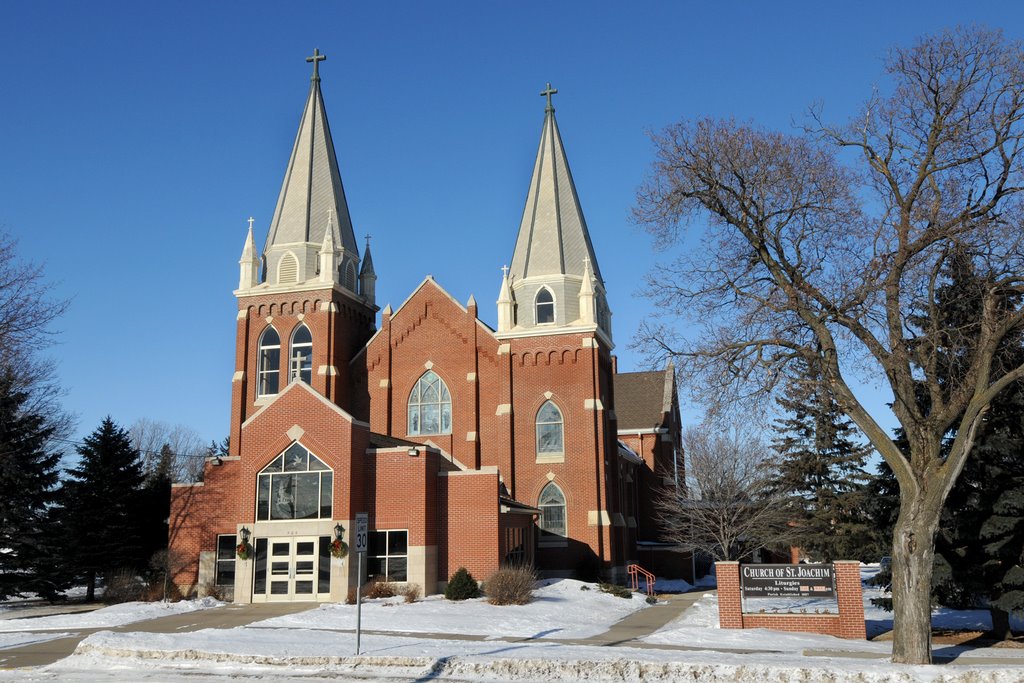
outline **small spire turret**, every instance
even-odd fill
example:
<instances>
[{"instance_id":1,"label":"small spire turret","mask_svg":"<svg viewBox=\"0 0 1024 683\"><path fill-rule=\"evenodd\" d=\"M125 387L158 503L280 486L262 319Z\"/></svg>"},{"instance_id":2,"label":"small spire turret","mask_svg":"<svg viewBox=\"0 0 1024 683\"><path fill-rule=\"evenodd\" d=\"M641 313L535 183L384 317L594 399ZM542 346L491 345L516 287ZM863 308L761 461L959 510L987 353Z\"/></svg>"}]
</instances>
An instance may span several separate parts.
<instances>
[{"instance_id":1,"label":"small spire turret","mask_svg":"<svg viewBox=\"0 0 1024 683\"><path fill-rule=\"evenodd\" d=\"M502 270L503 272L502 281L499 296L497 301L498 313L498 331L502 332L511 330L514 324L514 301L512 297L508 266L503 266Z\"/></svg>"},{"instance_id":2,"label":"small spire turret","mask_svg":"<svg viewBox=\"0 0 1024 683\"><path fill-rule=\"evenodd\" d=\"M328 224L321 247L319 254L319 278L321 282L335 284L338 280L338 253L335 244L334 239L333 216L331 211L328 211Z\"/></svg>"},{"instance_id":3,"label":"small spire turret","mask_svg":"<svg viewBox=\"0 0 1024 683\"><path fill-rule=\"evenodd\" d=\"M240 274L239 289L250 289L259 284L259 272L260 262L256 250L253 233L253 226L254 218L250 217L248 221L249 226L247 235L239 263L240 265Z\"/></svg>"},{"instance_id":4,"label":"small spire turret","mask_svg":"<svg viewBox=\"0 0 1024 683\"><path fill-rule=\"evenodd\" d=\"M359 276L360 282L360 293L372 307L375 303L375 283L377 279L372 260L370 249L370 241L371 237L368 233L365 237L366 243L362 265Z\"/></svg>"}]
</instances>

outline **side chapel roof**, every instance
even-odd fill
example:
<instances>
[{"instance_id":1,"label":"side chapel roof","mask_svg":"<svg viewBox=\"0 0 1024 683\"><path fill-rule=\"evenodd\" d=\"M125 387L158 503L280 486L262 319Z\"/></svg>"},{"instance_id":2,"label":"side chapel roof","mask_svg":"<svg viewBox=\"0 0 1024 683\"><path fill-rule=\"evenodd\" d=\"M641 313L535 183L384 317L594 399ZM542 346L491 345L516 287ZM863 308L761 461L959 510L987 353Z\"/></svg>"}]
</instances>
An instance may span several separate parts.
<instances>
[{"instance_id":1,"label":"side chapel roof","mask_svg":"<svg viewBox=\"0 0 1024 683\"><path fill-rule=\"evenodd\" d=\"M614 375L615 414L617 419L617 427L620 432L632 430L647 430L663 426L667 418L672 412L672 399L675 391L674 368L670 363L665 370L627 373L621 373Z\"/></svg>"}]
</instances>

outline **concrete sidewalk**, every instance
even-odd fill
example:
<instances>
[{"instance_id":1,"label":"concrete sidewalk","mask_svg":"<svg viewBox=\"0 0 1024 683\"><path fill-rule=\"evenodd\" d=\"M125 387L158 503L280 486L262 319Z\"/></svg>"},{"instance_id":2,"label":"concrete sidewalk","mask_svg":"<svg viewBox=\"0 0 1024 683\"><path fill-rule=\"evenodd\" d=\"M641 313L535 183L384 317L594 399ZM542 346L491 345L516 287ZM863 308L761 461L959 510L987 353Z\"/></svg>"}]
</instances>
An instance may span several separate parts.
<instances>
[{"instance_id":1,"label":"concrete sidewalk","mask_svg":"<svg viewBox=\"0 0 1024 683\"><path fill-rule=\"evenodd\" d=\"M316 608L314 603L269 603L254 605L240 605L230 604L223 607L167 616L118 626L81 629L60 629L60 631L74 633L70 636L0 650L0 669L11 669L41 666L51 664L72 654L79 643L89 635L101 631L159 633L171 633L195 631L205 629L228 629L247 625L261 620Z\"/></svg>"}]
</instances>

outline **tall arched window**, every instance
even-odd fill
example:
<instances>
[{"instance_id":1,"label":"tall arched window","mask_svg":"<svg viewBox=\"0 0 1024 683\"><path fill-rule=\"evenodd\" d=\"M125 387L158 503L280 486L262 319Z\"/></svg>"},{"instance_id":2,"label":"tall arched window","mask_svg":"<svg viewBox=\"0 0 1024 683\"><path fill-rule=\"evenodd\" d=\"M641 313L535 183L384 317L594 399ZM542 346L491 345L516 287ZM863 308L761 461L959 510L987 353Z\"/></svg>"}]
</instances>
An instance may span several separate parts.
<instances>
[{"instance_id":1,"label":"tall arched window","mask_svg":"<svg viewBox=\"0 0 1024 683\"><path fill-rule=\"evenodd\" d=\"M566 536L566 506L564 494L557 485L551 482L542 489L538 502L538 508L542 511L539 523L541 541L546 538Z\"/></svg>"},{"instance_id":2,"label":"tall arched window","mask_svg":"<svg viewBox=\"0 0 1024 683\"><path fill-rule=\"evenodd\" d=\"M258 484L256 520L330 519L332 515L332 473L326 464L296 441L259 473Z\"/></svg>"},{"instance_id":3,"label":"tall arched window","mask_svg":"<svg viewBox=\"0 0 1024 683\"><path fill-rule=\"evenodd\" d=\"M552 401L548 400L541 407L537 414L536 421L536 442L538 455L560 455L564 453L563 425L562 413Z\"/></svg>"},{"instance_id":4,"label":"tall arched window","mask_svg":"<svg viewBox=\"0 0 1024 683\"><path fill-rule=\"evenodd\" d=\"M274 327L268 327L261 335L258 347L258 367L257 390L258 397L278 394L280 374L280 338Z\"/></svg>"},{"instance_id":5,"label":"tall arched window","mask_svg":"<svg viewBox=\"0 0 1024 683\"><path fill-rule=\"evenodd\" d=\"M309 330L304 324L297 327L292 336L289 364L289 381L299 380L311 385L312 365L312 338Z\"/></svg>"},{"instance_id":6,"label":"tall arched window","mask_svg":"<svg viewBox=\"0 0 1024 683\"><path fill-rule=\"evenodd\" d=\"M552 292L546 287L542 287L538 292L535 299L536 321L537 324L546 324L555 322L555 311L554 298Z\"/></svg>"},{"instance_id":7,"label":"tall arched window","mask_svg":"<svg viewBox=\"0 0 1024 683\"><path fill-rule=\"evenodd\" d=\"M413 435L446 434L451 433L451 398L447 387L438 375L429 369L416 383L410 395L408 403L408 434Z\"/></svg>"}]
</instances>

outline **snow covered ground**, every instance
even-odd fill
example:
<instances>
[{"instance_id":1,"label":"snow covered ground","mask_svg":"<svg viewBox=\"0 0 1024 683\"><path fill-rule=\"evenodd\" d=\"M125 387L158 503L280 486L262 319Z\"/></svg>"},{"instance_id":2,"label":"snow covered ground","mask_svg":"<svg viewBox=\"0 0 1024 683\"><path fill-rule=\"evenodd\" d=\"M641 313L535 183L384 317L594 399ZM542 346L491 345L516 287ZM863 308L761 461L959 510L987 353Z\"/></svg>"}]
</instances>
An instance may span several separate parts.
<instances>
[{"instance_id":1,"label":"snow covered ground","mask_svg":"<svg viewBox=\"0 0 1024 683\"><path fill-rule=\"evenodd\" d=\"M610 626L636 611L648 607L643 596L635 593L629 600L598 591L593 584L570 579L544 581L534 593L533 603L521 606L492 606L483 599L454 602L445 600L441 595L430 596L412 604L405 604L401 598L366 601L362 608L362 628L369 630L397 631L403 633L431 633L481 635L495 638L504 637L574 639L590 637L607 631ZM258 622L249 627L326 629L339 630L356 629L356 610L354 605L327 604L313 610L274 618Z\"/></svg>"},{"instance_id":2,"label":"snow covered ground","mask_svg":"<svg viewBox=\"0 0 1024 683\"><path fill-rule=\"evenodd\" d=\"M605 632L624 617L649 608L641 598L619 599L573 580L549 582L538 590L535 602L523 607L493 607L479 600L453 604L433 597L411 605L391 599L364 603L361 655L355 657L354 606L328 605L240 628L164 634L101 631L86 638L73 656L38 670L0 671L0 681L163 681L171 683L230 677L234 681L316 681L339 677L370 681L477 681L485 683L520 681L766 681L814 683L870 683L924 681L939 683L1006 683L1024 681L1024 650L936 647L938 655L959 657L954 664L920 667L894 666L888 662L889 644L759 630L738 631L718 629L716 598L712 592L701 597L693 607L634 647L569 644L563 641ZM935 616L937 626L982 622L981 613L939 612ZM870 606L868 621L880 629L891 617ZM135 603L122 611L142 614L148 606ZM986 663L978 657L998 657L999 663ZM866 591L866 600L879 592L874 589Z\"/></svg>"}]
</instances>

